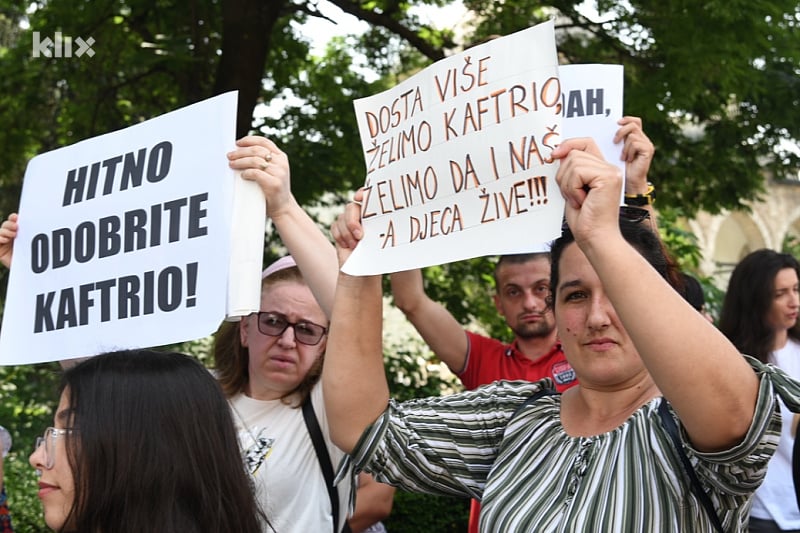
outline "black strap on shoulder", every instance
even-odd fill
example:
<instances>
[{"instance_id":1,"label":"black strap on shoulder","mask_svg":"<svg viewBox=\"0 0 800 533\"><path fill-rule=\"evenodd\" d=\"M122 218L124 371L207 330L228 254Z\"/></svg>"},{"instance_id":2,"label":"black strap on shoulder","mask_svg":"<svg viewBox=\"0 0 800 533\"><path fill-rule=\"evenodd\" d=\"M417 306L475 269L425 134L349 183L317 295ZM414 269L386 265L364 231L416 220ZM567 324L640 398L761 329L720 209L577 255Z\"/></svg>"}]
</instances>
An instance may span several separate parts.
<instances>
[{"instance_id":1,"label":"black strap on shoulder","mask_svg":"<svg viewBox=\"0 0 800 533\"><path fill-rule=\"evenodd\" d=\"M659 414L661 418L663 426L671 438L685 470L690 479L692 491L701 503L712 522L716 531L720 533L724 532L721 522L710 498L703 488L690 461L685 452L680 438L678 433L678 429L674 419L668 410L669 402L663 397L659 409Z\"/></svg>"},{"instance_id":2,"label":"black strap on shoulder","mask_svg":"<svg viewBox=\"0 0 800 533\"><path fill-rule=\"evenodd\" d=\"M334 477L334 473L330 457L317 419L314 411L310 396L309 396L302 406L302 410L305 423L315 449L316 453L326 484L331 503L333 522L333 533L337 533L338 520L339 514L339 498L337 490L333 483ZM350 533L350 529L346 520L341 533Z\"/></svg>"},{"instance_id":3,"label":"black strap on shoulder","mask_svg":"<svg viewBox=\"0 0 800 533\"><path fill-rule=\"evenodd\" d=\"M556 395L560 393L552 389L546 388L542 388L527 398L514 412L509 420L514 419L522 410L542 397L548 395Z\"/></svg>"}]
</instances>

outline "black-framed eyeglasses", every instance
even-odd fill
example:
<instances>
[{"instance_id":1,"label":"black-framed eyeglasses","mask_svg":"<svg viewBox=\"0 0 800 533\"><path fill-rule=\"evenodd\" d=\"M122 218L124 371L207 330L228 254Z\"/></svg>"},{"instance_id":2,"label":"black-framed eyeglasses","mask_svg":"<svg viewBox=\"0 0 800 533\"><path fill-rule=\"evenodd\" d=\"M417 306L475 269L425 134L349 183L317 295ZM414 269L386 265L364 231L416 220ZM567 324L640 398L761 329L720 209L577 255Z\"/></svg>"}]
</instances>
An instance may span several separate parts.
<instances>
[{"instance_id":1,"label":"black-framed eyeglasses","mask_svg":"<svg viewBox=\"0 0 800 533\"><path fill-rule=\"evenodd\" d=\"M639 223L650 219L650 212L646 209L625 205L619 207L619 216L620 220L624 220L633 223ZM562 231L569 230L569 227L565 216L562 221Z\"/></svg>"},{"instance_id":2,"label":"black-framed eyeglasses","mask_svg":"<svg viewBox=\"0 0 800 533\"><path fill-rule=\"evenodd\" d=\"M319 343L328 330L327 328L315 323L308 321L290 322L285 315L273 312L256 312L257 318L258 330L264 335L276 337L280 336L285 332L288 327L292 327L294 332L295 340L299 343L312 346Z\"/></svg>"}]
</instances>

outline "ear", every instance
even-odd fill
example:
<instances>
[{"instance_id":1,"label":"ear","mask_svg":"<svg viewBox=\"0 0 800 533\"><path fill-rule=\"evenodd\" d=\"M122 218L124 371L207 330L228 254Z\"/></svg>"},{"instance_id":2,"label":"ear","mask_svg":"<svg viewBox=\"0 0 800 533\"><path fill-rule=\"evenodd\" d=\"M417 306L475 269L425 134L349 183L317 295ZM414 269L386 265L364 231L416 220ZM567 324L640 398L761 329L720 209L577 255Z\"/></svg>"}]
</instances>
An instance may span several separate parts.
<instances>
[{"instance_id":1,"label":"ear","mask_svg":"<svg viewBox=\"0 0 800 533\"><path fill-rule=\"evenodd\" d=\"M239 326L240 342L243 348L248 346L248 334L249 320L249 316L240 318L242 319L239 322Z\"/></svg>"}]
</instances>

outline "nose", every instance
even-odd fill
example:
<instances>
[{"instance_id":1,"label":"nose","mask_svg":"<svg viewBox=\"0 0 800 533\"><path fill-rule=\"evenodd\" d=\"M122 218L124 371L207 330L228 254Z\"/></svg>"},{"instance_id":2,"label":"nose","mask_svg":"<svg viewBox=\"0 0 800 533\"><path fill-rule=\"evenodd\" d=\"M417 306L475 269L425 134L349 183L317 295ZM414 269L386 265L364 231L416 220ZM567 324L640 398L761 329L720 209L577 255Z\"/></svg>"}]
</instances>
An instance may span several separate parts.
<instances>
[{"instance_id":1,"label":"nose","mask_svg":"<svg viewBox=\"0 0 800 533\"><path fill-rule=\"evenodd\" d=\"M44 446L44 443L41 443L33 452L29 457L29 463L34 469L41 470L45 469L46 462Z\"/></svg>"},{"instance_id":2,"label":"nose","mask_svg":"<svg viewBox=\"0 0 800 533\"><path fill-rule=\"evenodd\" d=\"M296 346L296 341L294 327L289 325L279 337L277 343L283 347L292 348Z\"/></svg>"},{"instance_id":3,"label":"nose","mask_svg":"<svg viewBox=\"0 0 800 533\"><path fill-rule=\"evenodd\" d=\"M612 308L609 300L603 295L593 295L591 299L589 312L587 318L587 326L592 330L602 330L606 328L610 325Z\"/></svg>"},{"instance_id":4,"label":"nose","mask_svg":"<svg viewBox=\"0 0 800 533\"><path fill-rule=\"evenodd\" d=\"M523 306L526 311L538 311L544 309L546 305L545 299L539 296L535 289L528 289L524 291L524 297Z\"/></svg>"}]
</instances>

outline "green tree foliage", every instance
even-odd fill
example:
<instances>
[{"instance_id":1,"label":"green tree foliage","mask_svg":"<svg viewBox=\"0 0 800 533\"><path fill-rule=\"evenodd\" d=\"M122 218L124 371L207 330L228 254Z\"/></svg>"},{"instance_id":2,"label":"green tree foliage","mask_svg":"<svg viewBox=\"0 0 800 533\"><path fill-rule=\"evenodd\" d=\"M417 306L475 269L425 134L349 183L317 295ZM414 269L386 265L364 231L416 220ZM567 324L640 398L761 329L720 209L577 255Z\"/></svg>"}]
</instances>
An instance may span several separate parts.
<instances>
[{"instance_id":1,"label":"green tree foliage","mask_svg":"<svg viewBox=\"0 0 800 533\"><path fill-rule=\"evenodd\" d=\"M0 198L0 218L17 209L25 166L34 155L130 125L225 91L239 89L238 134L256 131L271 135L292 157L293 188L301 203L309 205L328 193L338 202L363 182L364 167L351 100L383 90L426 65L458 49L452 24L441 31L422 23L414 7L448 5L453 0L332 0L328 2L369 25L364 35L338 38L318 58L311 55L304 22L322 17L319 0L53 0L44 1L0 0ZM759 196L765 173L779 179L798 175L798 157L784 149L786 139L800 139L800 6L795 0L627 1L462 0L474 16L475 25L462 39L468 44L496 34L506 34L554 17L562 63L605 62L625 64L625 114L640 115L657 151L650 178L659 188L659 209L680 208L681 214L741 207L741 201ZM52 415L54 366L0 369L4 404L1 423L15 428L18 445L7 466L15 490L27 493L23 452ZM478 322L492 336L510 338L491 301L492 262L483 258L426 270L426 285L432 296L446 304L463 324ZM415 358L387 361L397 395L410 395L417 385L422 393L440 393L447 384L411 368ZM61 35L93 40L94 57L53 58L33 57L34 31L42 39ZM35 531L38 506L18 493L9 496L23 531ZM679 233L668 236L679 257L693 265L691 239ZM254 110L259 103L272 104L266 116L252 120ZM8 273L0 270L0 311ZM274 237L268 237L269 255L278 247ZM577 7L592 4L596 14ZM409 380L393 381L399 375L410 376Z\"/></svg>"}]
</instances>

